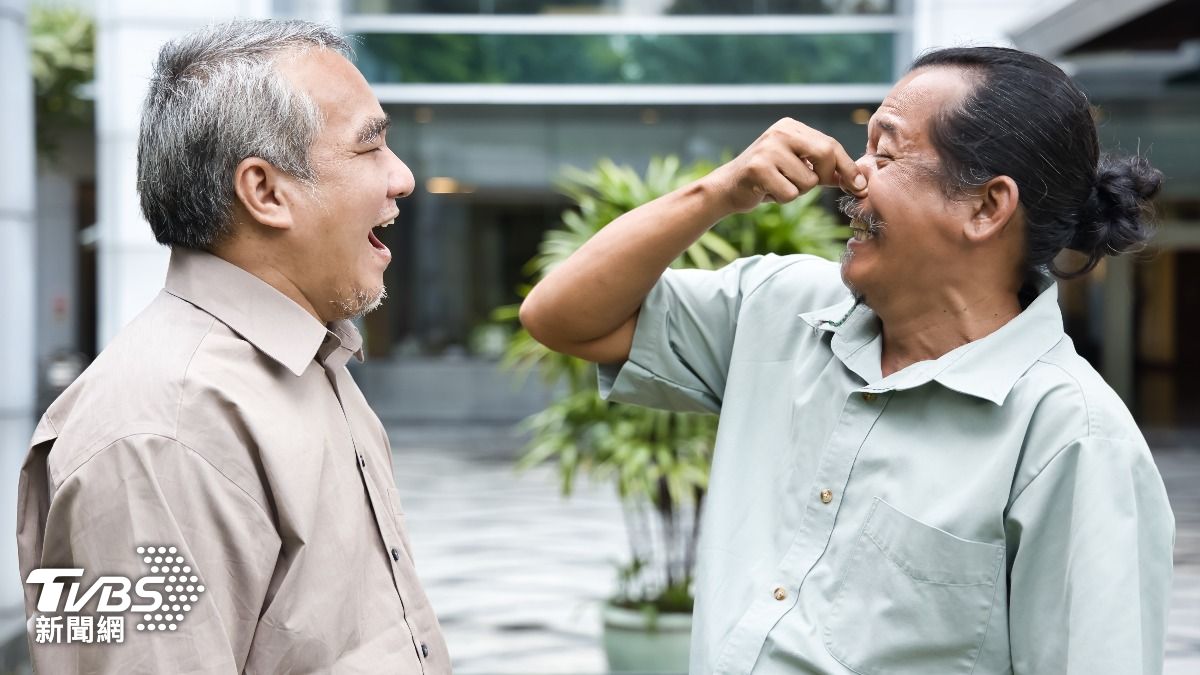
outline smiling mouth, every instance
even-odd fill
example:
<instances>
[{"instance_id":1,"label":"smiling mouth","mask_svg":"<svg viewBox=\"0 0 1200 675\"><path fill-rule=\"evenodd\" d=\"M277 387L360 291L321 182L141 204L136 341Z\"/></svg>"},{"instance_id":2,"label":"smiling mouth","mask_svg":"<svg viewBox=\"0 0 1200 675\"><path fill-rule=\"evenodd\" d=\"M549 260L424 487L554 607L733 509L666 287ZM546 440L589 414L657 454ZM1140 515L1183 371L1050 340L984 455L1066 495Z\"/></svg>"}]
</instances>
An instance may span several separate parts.
<instances>
[{"instance_id":1,"label":"smiling mouth","mask_svg":"<svg viewBox=\"0 0 1200 675\"><path fill-rule=\"evenodd\" d=\"M884 221L868 210L862 200L847 195L838 200L838 208L842 213L851 218L850 226L853 240L861 242L875 239L885 227Z\"/></svg>"},{"instance_id":2,"label":"smiling mouth","mask_svg":"<svg viewBox=\"0 0 1200 675\"><path fill-rule=\"evenodd\" d=\"M878 232L878 228L873 228L859 221L853 221L850 226L852 233L852 238L856 241L866 241L875 238Z\"/></svg>"},{"instance_id":3,"label":"smiling mouth","mask_svg":"<svg viewBox=\"0 0 1200 675\"><path fill-rule=\"evenodd\" d=\"M387 248L376 235L373 227L373 229L369 231L368 238L369 243L377 250L383 251L387 251ZM395 215L389 220L374 226L378 228L386 228L395 222Z\"/></svg>"}]
</instances>

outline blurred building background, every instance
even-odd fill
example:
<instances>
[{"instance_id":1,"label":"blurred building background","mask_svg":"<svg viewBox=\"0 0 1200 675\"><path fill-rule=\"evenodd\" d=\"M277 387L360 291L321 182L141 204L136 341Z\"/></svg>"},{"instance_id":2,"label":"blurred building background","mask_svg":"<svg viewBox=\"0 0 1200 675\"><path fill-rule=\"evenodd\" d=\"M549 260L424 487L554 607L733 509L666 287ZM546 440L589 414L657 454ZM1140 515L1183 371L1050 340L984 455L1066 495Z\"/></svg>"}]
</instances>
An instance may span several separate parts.
<instances>
[{"instance_id":1,"label":"blurred building background","mask_svg":"<svg viewBox=\"0 0 1200 675\"><path fill-rule=\"evenodd\" d=\"M12 280L37 289L30 313L42 401L56 390L54 376L71 373L69 355L80 354L85 362L158 291L168 258L139 216L133 178L138 110L152 57L162 41L211 20L239 16L297 16L333 22L356 37L358 63L396 122L389 141L418 177L419 191L401 203L401 225L384 233L396 257L387 275L391 299L365 320L372 367L362 375L383 418L404 422L509 421L537 407L544 394L530 389L513 396L509 382L490 366L501 339L490 319L492 308L516 301L522 267L565 206L553 183L562 165L589 166L602 156L642 168L651 155L676 153L686 161L739 152L774 120L788 115L827 131L855 152L865 144L864 122L916 53L935 46L1010 42L1056 59L1076 75L1097 105L1105 148L1147 154L1169 177L1158 208L1164 225L1154 247L1136 261L1116 262L1063 292L1072 337L1147 424L1173 426L1198 418L1200 399L1181 383L1200 373L1200 356L1184 347L1200 338L1200 299L1182 283L1197 254L1200 217L1197 102L1199 53L1195 2L1157 0L1060 2L957 0L228 0L181 4L118 0L37 0L34 5L74 5L95 17L94 127L54 129L57 154L38 163L35 255L10 248ZM4 0L13 16L26 3Z\"/></svg>"},{"instance_id":2,"label":"blurred building background","mask_svg":"<svg viewBox=\"0 0 1200 675\"><path fill-rule=\"evenodd\" d=\"M1054 59L1076 77L1097 107L1102 144L1112 152L1146 154L1168 177L1157 207L1162 226L1153 246L1136 258L1110 261L1085 280L1062 285L1068 332L1149 429L1200 428L1200 392L1187 384L1200 376L1200 290L1187 271L1200 264L1200 40L1200 9L1194 0L597 0L212 0L201 3L167 3L150 0L0 0L0 279L9 326L0 333L0 469L5 486L0 523L14 523L12 488L35 415L160 289L168 257L139 215L134 177L138 114L152 59L162 42L211 21L237 17L300 17L330 22L356 37L357 62L394 121L388 140L419 180L415 195L400 202L401 217L382 237L395 256L387 275L390 300L365 319L370 365L356 374L382 418L395 425L508 424L537 409L550 395L530 382L519 389L494 366L505 337L490 319L493 308L517 301L516 289L543 233L567 205L553 185L563 165L587 167L603 156L642 169L652 155L676 154L686 161L736 154L779 117L790 116L832 134L855 155L865 144L865 121L915 55L934 46L1012 43ZM31 7L76 7L95 20L95 80L82 86L91 124L39 128L53 149L36 149L26 33ZM20 628L20 588L0 583L0 618ZM0 537L0 579L16 579L12 537Z\"/></svg>"}]
</instances>

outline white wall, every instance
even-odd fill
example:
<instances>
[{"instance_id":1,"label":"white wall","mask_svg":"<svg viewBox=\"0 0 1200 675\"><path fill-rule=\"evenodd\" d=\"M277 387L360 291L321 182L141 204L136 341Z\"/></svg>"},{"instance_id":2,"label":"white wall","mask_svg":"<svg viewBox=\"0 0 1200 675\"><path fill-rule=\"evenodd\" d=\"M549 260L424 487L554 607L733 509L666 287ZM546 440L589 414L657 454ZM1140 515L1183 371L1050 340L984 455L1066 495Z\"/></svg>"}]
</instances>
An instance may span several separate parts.
<instances>
[{"instance_id":1,"label":"white wall","mask_svg":"<svg viewBox=\"0 0 1200 675\"><path fill-rule=\"evenodd\" d=\"M1063 0L912 0L914 16L913 39L914 54L919 54L929 49L939 47L997 45L1012 46L1006 34L1010 29L1026 23L1032 18L1055 6L1063 4Z\"/></svg>"}]
</instances>

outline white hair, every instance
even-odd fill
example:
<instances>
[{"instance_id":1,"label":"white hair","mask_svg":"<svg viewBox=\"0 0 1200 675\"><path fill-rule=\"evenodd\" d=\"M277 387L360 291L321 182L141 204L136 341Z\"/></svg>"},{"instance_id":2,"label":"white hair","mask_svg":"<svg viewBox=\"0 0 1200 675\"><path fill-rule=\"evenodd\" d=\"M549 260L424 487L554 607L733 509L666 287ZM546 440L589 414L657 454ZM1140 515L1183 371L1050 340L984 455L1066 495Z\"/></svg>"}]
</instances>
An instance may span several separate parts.
<instances>
[{"instance_id":1,"label":"white hair","mask_svg":"<svg viewBox=\"0 0 1200 675\"><path fill-rule=\"evenodd\" d=\"M304 92L293 88L274 65L281 54L314 48L331 49L348 57L351 48L345 39L327 26L299 20L241 20L213 25L166 44L159 53L143 109L138 144L138 188L142 210L160 244L207 250L230 229L235 196L233 178L237 165L247 157L259 157L308 184L316 179L309 151L324 122L317 104Z\"/></svg>"}]
</instances>

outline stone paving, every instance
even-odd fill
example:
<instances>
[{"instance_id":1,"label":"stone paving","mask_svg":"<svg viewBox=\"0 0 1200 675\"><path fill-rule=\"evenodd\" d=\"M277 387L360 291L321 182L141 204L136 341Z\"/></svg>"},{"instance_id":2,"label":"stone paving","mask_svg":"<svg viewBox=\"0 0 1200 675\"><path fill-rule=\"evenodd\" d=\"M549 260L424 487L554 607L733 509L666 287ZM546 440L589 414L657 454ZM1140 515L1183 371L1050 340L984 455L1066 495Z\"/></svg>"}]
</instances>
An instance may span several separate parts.
<instances>
[{"instance_id":1,"label":"stone paving","mask_svg":"<svg viewBox=\"0 0 1200 675\"><path fill-rule=\"evenodd\" d=\"M397 475L419 571L445 632L458 675L514 673L605 673L607 668L600 646L599 605L613 587L615 563L627 555L620 505L610 487L585 485L569 501L559 497L557 479L550 468L538 468L520 476L511 468L515 438L501 434L496 442L503 450L488 449L486 438L477 438L473 447L435 450L440 441L402 430L393 430ZM1200 675L1200 450L1164 450L1155 453L1177 518L1176 566L1166 650L1166 675Z\"/></svg>"},{"instance_id":2,"label":"stone paving","mask_svg":"<svg viewBox=\"0 0 1200 675\"><path fill-rule=\"evenodd\" d=\"M1155 458L1163 477L1175 516L1177 532L1176 536L1174 580L1168 624L1165 675L1200 675L1200 446L1185 450L1157 451Z\"/></svg>"}]
</instances>

